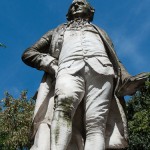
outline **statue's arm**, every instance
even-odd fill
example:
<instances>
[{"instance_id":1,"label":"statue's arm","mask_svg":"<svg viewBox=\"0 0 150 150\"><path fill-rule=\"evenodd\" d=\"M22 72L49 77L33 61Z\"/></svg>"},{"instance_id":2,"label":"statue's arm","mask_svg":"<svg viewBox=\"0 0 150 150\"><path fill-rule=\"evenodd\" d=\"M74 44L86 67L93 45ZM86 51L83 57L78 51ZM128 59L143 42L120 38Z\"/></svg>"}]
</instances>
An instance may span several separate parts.
<instances>
[{"instance_id":1,"label":"statue's arm","mask_svg":"<svg viewBox=\"0 0 150 150\"><path fill-rule=\"evenodd\" d=\"M149 76L149 72L147 73L141 73L134 76L130 75L123 64L122 63L119 59L115 51L115 49L114 51L115 53L120 70L121 74L120 73L121 84L118 90L117 95L120 96L132 95L136 93L136 91L140 90L140 88L144 86L145 82ZM107 37L111 44L111 45L113 48L114 49L113 43L112 44L111 40L107 34L106 35Z\"/></svg>"},{"instance_id":2,"label":"statue's arm","mask_svg":"<svg viewBox=\"0 0 150 150\"><path fill-rule=\"evenodd\" d=\"M118 57L114 47L114 45L111 39L108 35L103 29L99 28L99 31L100 29L103 36L104 36L106 40L112 48L114 54L117 62L120 68L121 73L120 76L122 83L128 78L132 77L131 76L126 69Z\"/></svg>"},{"instance_id":3,"label":"statue's arm","mask_svg":"<svg viewBox=\"0 0 150 150\"><path fill-rule=\"evenodd\" d=\"M28 65L39 70L44 70L42 71L53 73L51 72L55 69L52 69L52 66L56 59L54 57L50 56L50 52L49 54L50 49L50 45L52 37L53 31L54 30L52 30L48 32L43 36L41 37L39 41L38 41L32 46L26 49L23 54L22 57L23 62Z\"/></svg>"},{"instance_id":4,"label":"statue's arm","mask_svg":"<svg viewBox=\"0 0 150 150\"><path fill-rule=\"evenodd\" d=\"M105 42L106 40L108 44L111 48L113 52L112 55L113 53L113 55L116 59L118 65L116 66L119 67L120 71L119 79L120 77L121 81L120 79L120 85L117 91L117 95L119 96L132 95L143 86L145 82L149 76L150 73L149 72L147 73L141 73L135 76L131 76L125 68L124 66L119 59L114 49L114 45L113 45L112 41L105 31L94 25L99 31L99 32L102 36L102 39L104 36Z\"/></svg>"}]
</instances>

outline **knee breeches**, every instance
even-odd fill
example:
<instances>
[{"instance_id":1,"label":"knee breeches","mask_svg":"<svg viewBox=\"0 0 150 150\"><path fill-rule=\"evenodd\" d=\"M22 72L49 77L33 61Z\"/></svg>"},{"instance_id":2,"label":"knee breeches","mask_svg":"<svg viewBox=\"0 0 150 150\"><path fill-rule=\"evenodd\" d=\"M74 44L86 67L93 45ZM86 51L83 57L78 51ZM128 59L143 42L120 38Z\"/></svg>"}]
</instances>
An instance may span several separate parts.
<instances>
[{"instance_id":1,"label":"knee breeches","mask_svg":"<svg viewBox=\"0 0 150 150\"><path fill-rule=\"evenodd\" d=\"M79 104L83 99L84 101L85 120L86 130L86 135L91 134L97 132L102 132L104 131L107 118L107 116L109 109L110 102L112 98L113 84L113 76L109 76L101 75L92 70L92 68L86 66L82 71L74 75L68 74L67 72L61 73L62 72L59 73L56 81L55 94L55 111L61 111L65 112L69 114L73 117L76 110Z\"/></svg>"}]
</instances>

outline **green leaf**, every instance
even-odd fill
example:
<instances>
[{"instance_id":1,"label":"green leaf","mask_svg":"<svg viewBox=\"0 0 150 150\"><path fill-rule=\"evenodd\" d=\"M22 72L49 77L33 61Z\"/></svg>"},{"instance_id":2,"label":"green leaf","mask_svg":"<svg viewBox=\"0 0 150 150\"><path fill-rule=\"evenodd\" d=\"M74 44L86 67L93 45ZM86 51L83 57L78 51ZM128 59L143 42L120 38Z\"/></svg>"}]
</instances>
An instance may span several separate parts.
<instances>
[{"instance_id":1,"label":"green leaf","mask_svg":"<svg viewBox=\"0 0 150 150\"><path fill-rule=\"evenodd\" d=\"M6 45L5 45L1 43L0 42L0 47L2 47L6 48Z\"/></svg>"},{"instance_id":2,"label":"green leaf","mask_svg":"<svg viewBox=\"0 0 150 150\"><path fill-rule=\"evenodd\" d=\"M2 106L2 108L0 112L0 149L3 150L14 150L19 149L17 150L26 149L24 148L29 149L30 145L29 140L29 136L31 126L33 111L35 103L36 102L31 99L27 99L27 93L28 92L25 91L21 92L21 96L17 99L16 99L11 95L7 92L5 92L5 97L0 102L0 106Z\"/></svg>"},{"instance_id":3,"label":"green leaf","mask_svg":"<svg viewBox=\"0 0 150 150\"><path fill-rule=\"evenodd\" d=\"M150 77L145 84L145 87L139 92L134 95L127 103L127 116L128 120L129 138L129 146L128 150L138 150L136 149L143 150L150 150L150 112Z\"/></svg>"}]
</instances>

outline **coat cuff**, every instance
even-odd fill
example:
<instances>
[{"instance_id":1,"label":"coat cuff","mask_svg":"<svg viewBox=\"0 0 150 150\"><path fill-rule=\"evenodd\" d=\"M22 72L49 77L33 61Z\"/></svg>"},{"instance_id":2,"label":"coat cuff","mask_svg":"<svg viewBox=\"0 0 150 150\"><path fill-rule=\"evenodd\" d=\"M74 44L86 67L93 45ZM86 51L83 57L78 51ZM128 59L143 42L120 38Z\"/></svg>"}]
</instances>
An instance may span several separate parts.
<instances>
[{"instance_id":1,"label":"coat cuff","mask_svg":"<svg viewBox=\"0 0 150 150\"><path fill-rule=\"evenodd\" d=\"M45 54L43 54L41 60L40 65L40 69L38 70L44 70L42 71L48 72L48 71L50 68L50 64L55 60L57 60L55 58L49 55Z\"/></svg>"}]
</instances>

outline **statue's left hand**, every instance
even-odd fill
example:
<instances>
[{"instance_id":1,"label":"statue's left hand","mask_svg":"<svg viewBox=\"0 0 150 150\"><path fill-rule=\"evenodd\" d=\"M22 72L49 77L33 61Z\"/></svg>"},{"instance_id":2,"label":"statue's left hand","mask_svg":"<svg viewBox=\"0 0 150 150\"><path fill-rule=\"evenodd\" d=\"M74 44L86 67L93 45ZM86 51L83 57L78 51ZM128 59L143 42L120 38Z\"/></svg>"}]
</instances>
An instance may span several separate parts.
<instances>
[{"instance_id":1,"label":"statue's left hand","mask_svg":"<svg viewBox=\"0 0 150 150\"><path fill-rule=\"evenodd\" d=\"M148 78L150 74L150 73L141 73L135 76L132 76L126 79L125 81L120 88L119 87L118 94L119 96L132 95L136 93L136 91L137 91L146 84L145 83L145 82Z\"/></svg>"}]
</instances>

